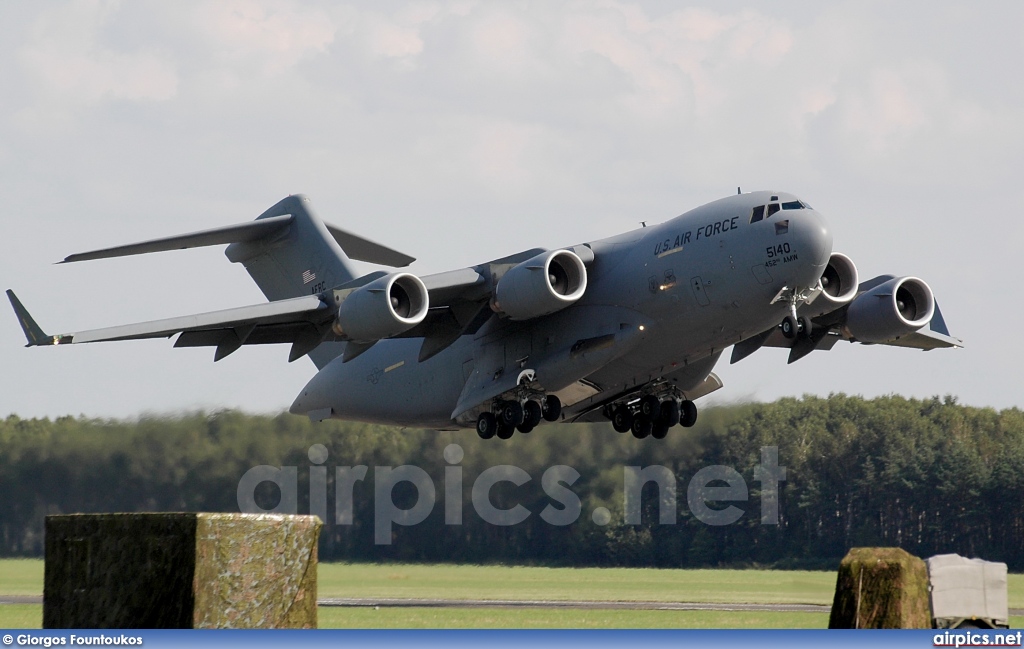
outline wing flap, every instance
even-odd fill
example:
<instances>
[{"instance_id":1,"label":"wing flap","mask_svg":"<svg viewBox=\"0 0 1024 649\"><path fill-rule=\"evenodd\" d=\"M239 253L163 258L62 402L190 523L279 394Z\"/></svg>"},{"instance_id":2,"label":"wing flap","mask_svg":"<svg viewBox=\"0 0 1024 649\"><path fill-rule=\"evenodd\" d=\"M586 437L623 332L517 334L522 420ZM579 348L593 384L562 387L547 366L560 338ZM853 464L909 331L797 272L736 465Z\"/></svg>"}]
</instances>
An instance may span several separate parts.
<instances>
[{"instance_id":1,"label":"wing flap","mask_svg":"<svg viewBox=\"0 0 1024 649\"><path fill-rule=\"evenodd\" d=\"M964 344L962 340L932 330L928 328L924 328L918 331L899 338L893 341L885 343L886 345L920 349L926 351L941 348L962 348Z\"/></svg>"},{"instance_id":2,"label":"wing flap","mask_svg":"<svg viewBox=\"0 0 1024 649\"><path fill-rule=\"evenodd\" d=\"M332 310L317 296L309 296L199 314L51 336L44 333L12 291L8 290L8 296L24 330L30 346L76 344L92 342L117 341L169 337L180 333L174 347L216 346L215 360L219 360L234 352L244 344L293 343L290 360L300 357L318 345L328 333L325 324L332 316Z\"/></svg>"},{"instance_id":3,"label":"wing flap","mask_svg":"<svg viewBox=\"0 0 1024 649\"><path fill-rule=\"evenodd\" d=\"M61 338L61 344L68 342L76 343L115 341L168 337L180 332L208 329L228 329L252 324L263 325L289 323L311 313L327 311L327 307L316 295L192 315L65 334Z\"/></svg>"}]
</instances>

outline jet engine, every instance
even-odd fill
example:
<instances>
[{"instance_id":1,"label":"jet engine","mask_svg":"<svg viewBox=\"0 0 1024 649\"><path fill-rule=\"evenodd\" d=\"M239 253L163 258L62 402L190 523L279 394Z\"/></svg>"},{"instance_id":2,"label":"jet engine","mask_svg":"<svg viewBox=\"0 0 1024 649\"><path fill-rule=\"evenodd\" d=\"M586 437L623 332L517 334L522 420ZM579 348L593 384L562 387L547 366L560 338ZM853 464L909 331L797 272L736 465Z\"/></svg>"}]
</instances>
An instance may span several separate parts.
<instances>
[{"instance_id":1,"label":"jet engine","mask_svg":"<svg viewBox=\"0 0 1024 649\"><path fill-rule=\"evenodd\" d=\"M394 273L380 278L354 290L343 299L338 308L336 319L332 327L335 334L347 340L358 342L370 342L394 336L407 331L424 320L429 307L429 295L423 283L416 275L405 273Z\"/></svg>"},{"instance_id":2,"label":"jet engine","mask_svg":"<svg viewBox=\"0 0 1024 649\"><path fill-rule=\"evenodd\" d=\"M584 294L587 284L586 267L578 255L568 250L556 250L543 253L511 268L498 280L491 308L513 320L525 320L553 313L574 303Z\"/></svg>"},{"instance_id":3,"label":"jet engine","mask_svg":"<svg viewBox=\"0 0 1024 649\"><path fill-rule=\"evenodd\" d=\"M857 296L859 280L857 268L853 261L848 257L840 253L833 253L820 279L822 290L814 301L806 308L807 314L802 309L801 314L813 317L829 313L850 302Z\"/></svg>"},{"instance_id":4,"label":"jet engine","mask_svg":"<svg viewBox=\"0 0 1024 649\"><path fill-rule=\"evenodd\" d=\"M924 281L913 277L891 279L859 295L849 304L845 325L848 334L857 341L871 343L885 343L915 331L929 323L934 313L935 303L932 291Z\"/></svg>"}]
</instances>

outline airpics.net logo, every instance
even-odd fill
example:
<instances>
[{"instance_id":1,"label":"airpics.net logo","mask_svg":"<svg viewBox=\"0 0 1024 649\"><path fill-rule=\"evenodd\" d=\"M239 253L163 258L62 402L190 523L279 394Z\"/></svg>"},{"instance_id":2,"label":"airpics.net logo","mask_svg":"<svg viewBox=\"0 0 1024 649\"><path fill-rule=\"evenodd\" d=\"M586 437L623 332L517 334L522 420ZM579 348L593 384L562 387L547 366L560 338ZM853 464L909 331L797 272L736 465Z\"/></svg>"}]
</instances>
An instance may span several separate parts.
<instances>
[{"instance_id":1,"label":"airpics.net logo","mask_svg":"<svg viewBox=\"0 0 1024 649\"><path fill-rule=\"evenodd\" d=\"M397 466L376 466L373 473L374 501L374 542L379 545L391 545L394 525L413 526L423 522L434 511L439 491L429 473L416 465ZM733 525L747 513L738 504L750 501L747 482L735 468L715 464L698 470L690 479L685 488L686 503L692 516L702 523L713 526ZM262 465L249 469L238 482L237 501L240 513L298 514L299 468L295 466L278 467ZM669 468L659 465L623 467L623 525L641 524L641 495L646 483L656 484L659 525L677 524L677 477ZM492 490L503 481L519 487L535 479L528 471L513 465L495 465L479 472L470 489L471 510L484 522L497 526L512 526L524 522L534 513L521 504L499 509L492 500ZM550 500L537 515L548 524L565 527L578 521L583 512L581 500L572 488L582 475L568 465L555 465L544 470L539 480L544 493ZM759 483L760 524L775 525L779 523L779 488L786 478L786 469L779 465L778 447L762 447L760 464L754 469L753 480ZM443 506L446 525L462 525L464 509L463 448L456 443L444 448ZM328 449L319 443L309 447L309 513L328 523ZM334 524L352 525L354 517L354 494L356 483L366 480L368 465L335 466ZM275 484L281 496L276 506L268 510L257 503L256 490L265 483ZM404 483L415 492L413 505L404 509L395 503L395 490ZM607 507L596 507L591 513L591 520L602 527L611 524L613 516Z\"/></svg>"}]
</instances>

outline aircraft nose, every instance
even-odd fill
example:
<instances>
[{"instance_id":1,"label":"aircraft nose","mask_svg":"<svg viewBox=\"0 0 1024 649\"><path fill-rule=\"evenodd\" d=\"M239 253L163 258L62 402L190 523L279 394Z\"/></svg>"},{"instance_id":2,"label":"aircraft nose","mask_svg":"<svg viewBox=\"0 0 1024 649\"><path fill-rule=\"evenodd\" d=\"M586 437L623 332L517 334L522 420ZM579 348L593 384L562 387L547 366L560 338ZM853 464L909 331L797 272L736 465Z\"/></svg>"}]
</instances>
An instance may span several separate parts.
<instances>
[{"instance_id":1,"label":"aircraft nose","mask_svg":"<svg viewBox=\"0 0 1024 649\"><path fill-rule=\"evenodd\" d=\"M821 214L812 209L801 210L799 216L795 218L795 234L800 243L800 247L810 253L814 265L824 271L832 252L833 238L826 220Z\"/></svg>"}]
</instances>

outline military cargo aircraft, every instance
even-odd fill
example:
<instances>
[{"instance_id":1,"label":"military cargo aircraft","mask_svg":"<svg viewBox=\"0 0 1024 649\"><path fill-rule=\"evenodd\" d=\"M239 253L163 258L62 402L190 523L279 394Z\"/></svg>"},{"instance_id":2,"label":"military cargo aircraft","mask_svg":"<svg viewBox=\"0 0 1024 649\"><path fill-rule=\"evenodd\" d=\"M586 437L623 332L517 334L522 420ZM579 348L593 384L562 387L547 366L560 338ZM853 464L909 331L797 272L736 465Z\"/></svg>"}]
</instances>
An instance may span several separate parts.
<instances>
[{"instance_id":1,"label":"military cargo aircraft","mask_svg":"<svg viewBox=\"0 0 1024 649\"><path fill-rule=\"evenodd\" d=\"M843 341L924 349L959 347L962 341L950 336L929 286L919 278L882 275L861 283L853 260L835 251L826 219L806 202L784 192L761 191L728 196L661 223L609 238L552 250L534 249L467 268L421 277L403 271L378 271L356 278L350 259L400 269L415 259L318 219L305 196L291 195L247 223L72 255L64 263L222 244L229 261L241 263L268 299L268 303L183 317L56 335L45 334L10 289L7 293L31 347L176 336L175 347L211 346L217 362L245 345L290 343L289 362L308 355L318 370L289 408L316 421L332 418L440 429L475 428L480 437L509 439L515 432L528 433L543 422L610 422L618 432L662 439L674 425L693 426L698 415L694 401L722 387L712 368L730 345L734 363L765 346L788 347L790 363Z\"/></svg>"}]
</instances>

